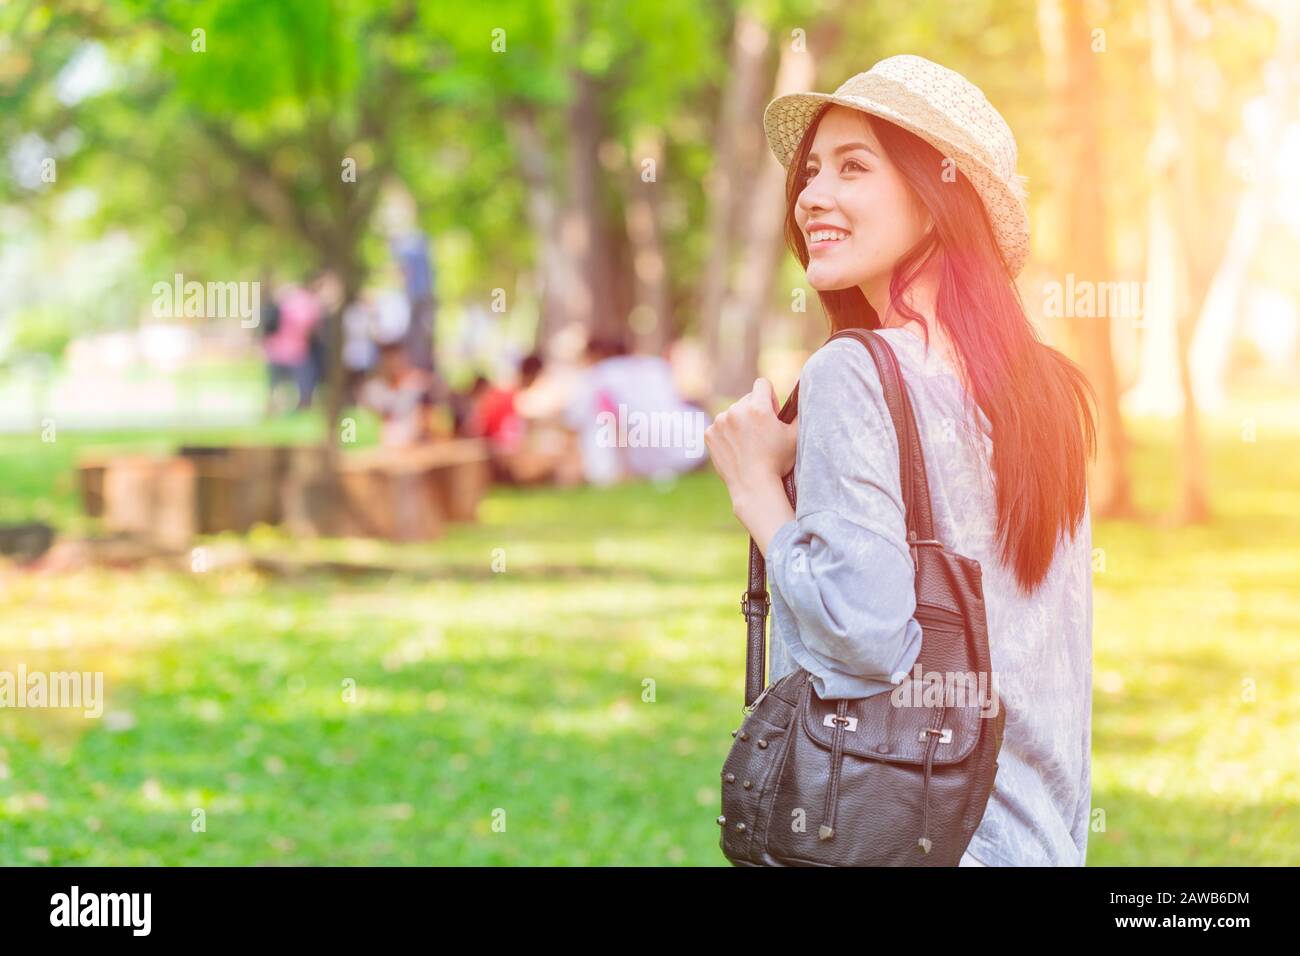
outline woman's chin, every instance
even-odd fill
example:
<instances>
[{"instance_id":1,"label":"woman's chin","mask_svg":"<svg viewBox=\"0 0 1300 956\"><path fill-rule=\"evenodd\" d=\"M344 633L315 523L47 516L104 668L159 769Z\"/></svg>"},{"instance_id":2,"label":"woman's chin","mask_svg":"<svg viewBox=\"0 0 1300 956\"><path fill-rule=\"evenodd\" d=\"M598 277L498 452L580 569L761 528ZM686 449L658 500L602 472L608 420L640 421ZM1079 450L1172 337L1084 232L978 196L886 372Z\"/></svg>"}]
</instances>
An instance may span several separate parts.
<instances>
[{"instance_id":1,"label":"woman's chin","mask_svg":"<svg viewBox=\"0 0 1300 956\"><path fill-rule=\"evenodd\" d=\"M806 278L810 286L817 292L829 292L838 291L852 287L858 284L851 279L846 277L838 270L833 271L818 268L817 264L812 264L806 271Z\"/></svg>"}]
</instances>

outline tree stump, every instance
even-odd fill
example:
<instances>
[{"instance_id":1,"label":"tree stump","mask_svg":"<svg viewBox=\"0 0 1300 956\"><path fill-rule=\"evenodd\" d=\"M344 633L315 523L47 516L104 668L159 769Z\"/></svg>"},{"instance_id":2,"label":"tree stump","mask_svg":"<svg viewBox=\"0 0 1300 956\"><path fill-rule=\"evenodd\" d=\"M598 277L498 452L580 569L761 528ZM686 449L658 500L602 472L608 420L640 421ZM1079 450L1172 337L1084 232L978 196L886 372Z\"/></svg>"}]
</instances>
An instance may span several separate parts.
<instances>
[{"instance_id":1,"label":"tree stump","mask_svg":"<svg viewBox=\"0 0 1300 956\"><path fill-rule=\"evenodd\" d=\"M280 511L283 525L291 534L309 537L336 535L347 526L342 514L345 504L339 479L333 472L328 451L320 446L285 447L285 465L280 497Z\"/></svg>"},{"instance_id":2,"label":"tree stump","mask_svg":"<svg viewBox=\"0 0 1300 956\"><path fill-rule=\"evenodd\" d=\"M138 535L166 547L187 549L197 531L196 512L196 470L193 462L182 458L153 455L130 455L118 457L104 463L102 482L102 516L105 528L111 532L126 532Z\"/></svg>"},{"instance_id":3,"label":"tree stump","mask_svg":"<svg viewBox=\"0 0 1300 956\"><path fill-rule=\"evenodd\" d=\"M395 540L424 540L442 535L444 522L476 522L478 504L490 484L489 456L485 441L476 438L443 441L404 448L376 448L348 452L340 464L342 487L358 534L373 534Z\"/></svg>"},{"instance_id":4,"label":"tree stump","mask_svg":"<svg viewBox=\"0 0 1300 956\"><path fill-rule=\"evenodd\" d=\"M179 454L196 463L198 522L200 533L217 533L230 530L243 533L259 523L278 524L281 516L281 484L288 449L274 446L182 446Z\"/></svg>"},{"instance_id":5,"label":"tree stump","mask_svg":"<svg viewBox=\"0 0 1300 956\"><path fill-rule=\"evenodd\" d=\"M106 469L105 460L84 458L77 465L79 487L84 511L89 517L102 517L104 510L104 477Z\"/></svg>"},{"instance_id":6,"label":"tree stump","mask_svg":"<svg viewBox=\"0 0 1300 956\"><path fill-rule=\"evenodd\" d=\"M349 453L340 464L340 483L345 501L343 511L348 517L352 534L402 541L433 539L442 536L444 521L442 503L436 487L422 468L403 458L401 449L375 449Z\"/></svg>"}]
</instances>

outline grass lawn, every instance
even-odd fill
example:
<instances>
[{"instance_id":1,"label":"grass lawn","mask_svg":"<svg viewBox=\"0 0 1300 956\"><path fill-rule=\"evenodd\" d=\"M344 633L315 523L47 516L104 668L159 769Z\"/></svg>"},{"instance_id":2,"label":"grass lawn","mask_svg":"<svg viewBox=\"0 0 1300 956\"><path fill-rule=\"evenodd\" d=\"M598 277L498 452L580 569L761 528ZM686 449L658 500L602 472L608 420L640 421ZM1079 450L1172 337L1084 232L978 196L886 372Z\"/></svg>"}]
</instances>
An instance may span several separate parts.
<instances>
[{"instance_id":1,"label":"grass lawn","mask_svg":"<svg viewBox=\"0 0 1300 956\"><path fill-rule=\"evenodd\" d=\"M0 709L0 864L727 864L718 848L719 770L740 720L744 654L740 613L747 543L716 477L705 472L668 485L490 494L477 526L458 526L437 543L403 546L361 542L295 543L270 532L253 535L256 547L333 552L404 563L413 570L389 576L272 579L246 571L86 571L60 575L0 574L0 669L103 670L107 705L99 720L57 710ZM1294 864L1300 857L1300 641L1300 427L1293 404L1259 412L1257 442L1242 442L1237 411L1207 425L1215 521L1202 529L1100 522L1093 531L1106 565L1095 577L1094 807L1104 812L1104 828L1090 837L1089 864ZM139 436L63 433L52 446L24 436L0 437L0 521L43 515L66 527L79 526L70 468L77 446L131 440ZM1157 510L1170 500L1177 458L1170 425L1138 423L1134 465L1141 504ZM278 437L309 436L309 422L274 425Z\"/></svg>"}]
</instances>

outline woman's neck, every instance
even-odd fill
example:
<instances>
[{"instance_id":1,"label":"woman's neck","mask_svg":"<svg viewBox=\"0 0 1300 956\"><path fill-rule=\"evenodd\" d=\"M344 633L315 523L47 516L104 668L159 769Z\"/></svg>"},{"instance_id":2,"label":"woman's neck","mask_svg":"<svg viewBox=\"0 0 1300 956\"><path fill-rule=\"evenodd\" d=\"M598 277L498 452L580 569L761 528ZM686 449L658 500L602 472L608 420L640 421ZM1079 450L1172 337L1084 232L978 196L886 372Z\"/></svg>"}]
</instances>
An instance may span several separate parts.
<instances>
[{"instance_id":1,"label":"woman's neck","mask_svg":"<svg viewBox=\"0 0 1300 956\"><path fill-rule=\"evenodd\" d=\"M888 277L870 287L863 285L862 291L880 319L882 328L903 328L924 341L928 329L930 347L953 369L964 387L967 383L961 361L946 332L937 320L938 272L932 265L915 278L903 294L902 300L910 311L919 315L920 320L903 315L890 301Z\"/></svg>"},{"instance_id":2,"label":"woman's neck","mask_svg":"<svg viewBox=\"0 0 1300 956\"><path fill-rule=\"evenodd\" d=\"M932 329L936 327L937 296L940 278L936 264L933 260L909 284L902 297L903 302L909 310L920 315L924 324ZM887 274L863 285L860 289L880 319L882 328L908 327L918 325L917 321L904 316L891 301L890 291L891 275Z\"/></svg>"}]
</instances>

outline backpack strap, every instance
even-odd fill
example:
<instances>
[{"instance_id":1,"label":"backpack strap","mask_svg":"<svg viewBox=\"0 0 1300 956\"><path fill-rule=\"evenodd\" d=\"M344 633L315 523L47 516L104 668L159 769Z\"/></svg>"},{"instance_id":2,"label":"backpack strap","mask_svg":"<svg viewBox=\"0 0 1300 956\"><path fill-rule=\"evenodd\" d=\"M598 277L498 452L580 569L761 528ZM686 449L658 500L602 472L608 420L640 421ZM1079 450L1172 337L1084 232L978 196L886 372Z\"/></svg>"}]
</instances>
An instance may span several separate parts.
<instances>
[{"instance_id":1,"label":"backpack strap","mask_svg":"<svg viewBox=\"0 0 1300 956\"><path fill-rule=\"evenodd\" d=\"M838 331L826 340L851 336L865 347L876 365L897 438L900 454L900 485L905 506L909 543L934 540L933 521L924 457L912 407L896 356L886 340L871 330L852 328ZM766 562L751 535L749 553L748 586L741 599L741 612L747 621L745 707L747 713L761 695L765 686L766 622L771 603L767 587ZM788 424L797 416L798 382L778 415L779 420ZM796 506L795 468L783 477L783 485L792 508Z\"/></svg>"}]
</instances>

